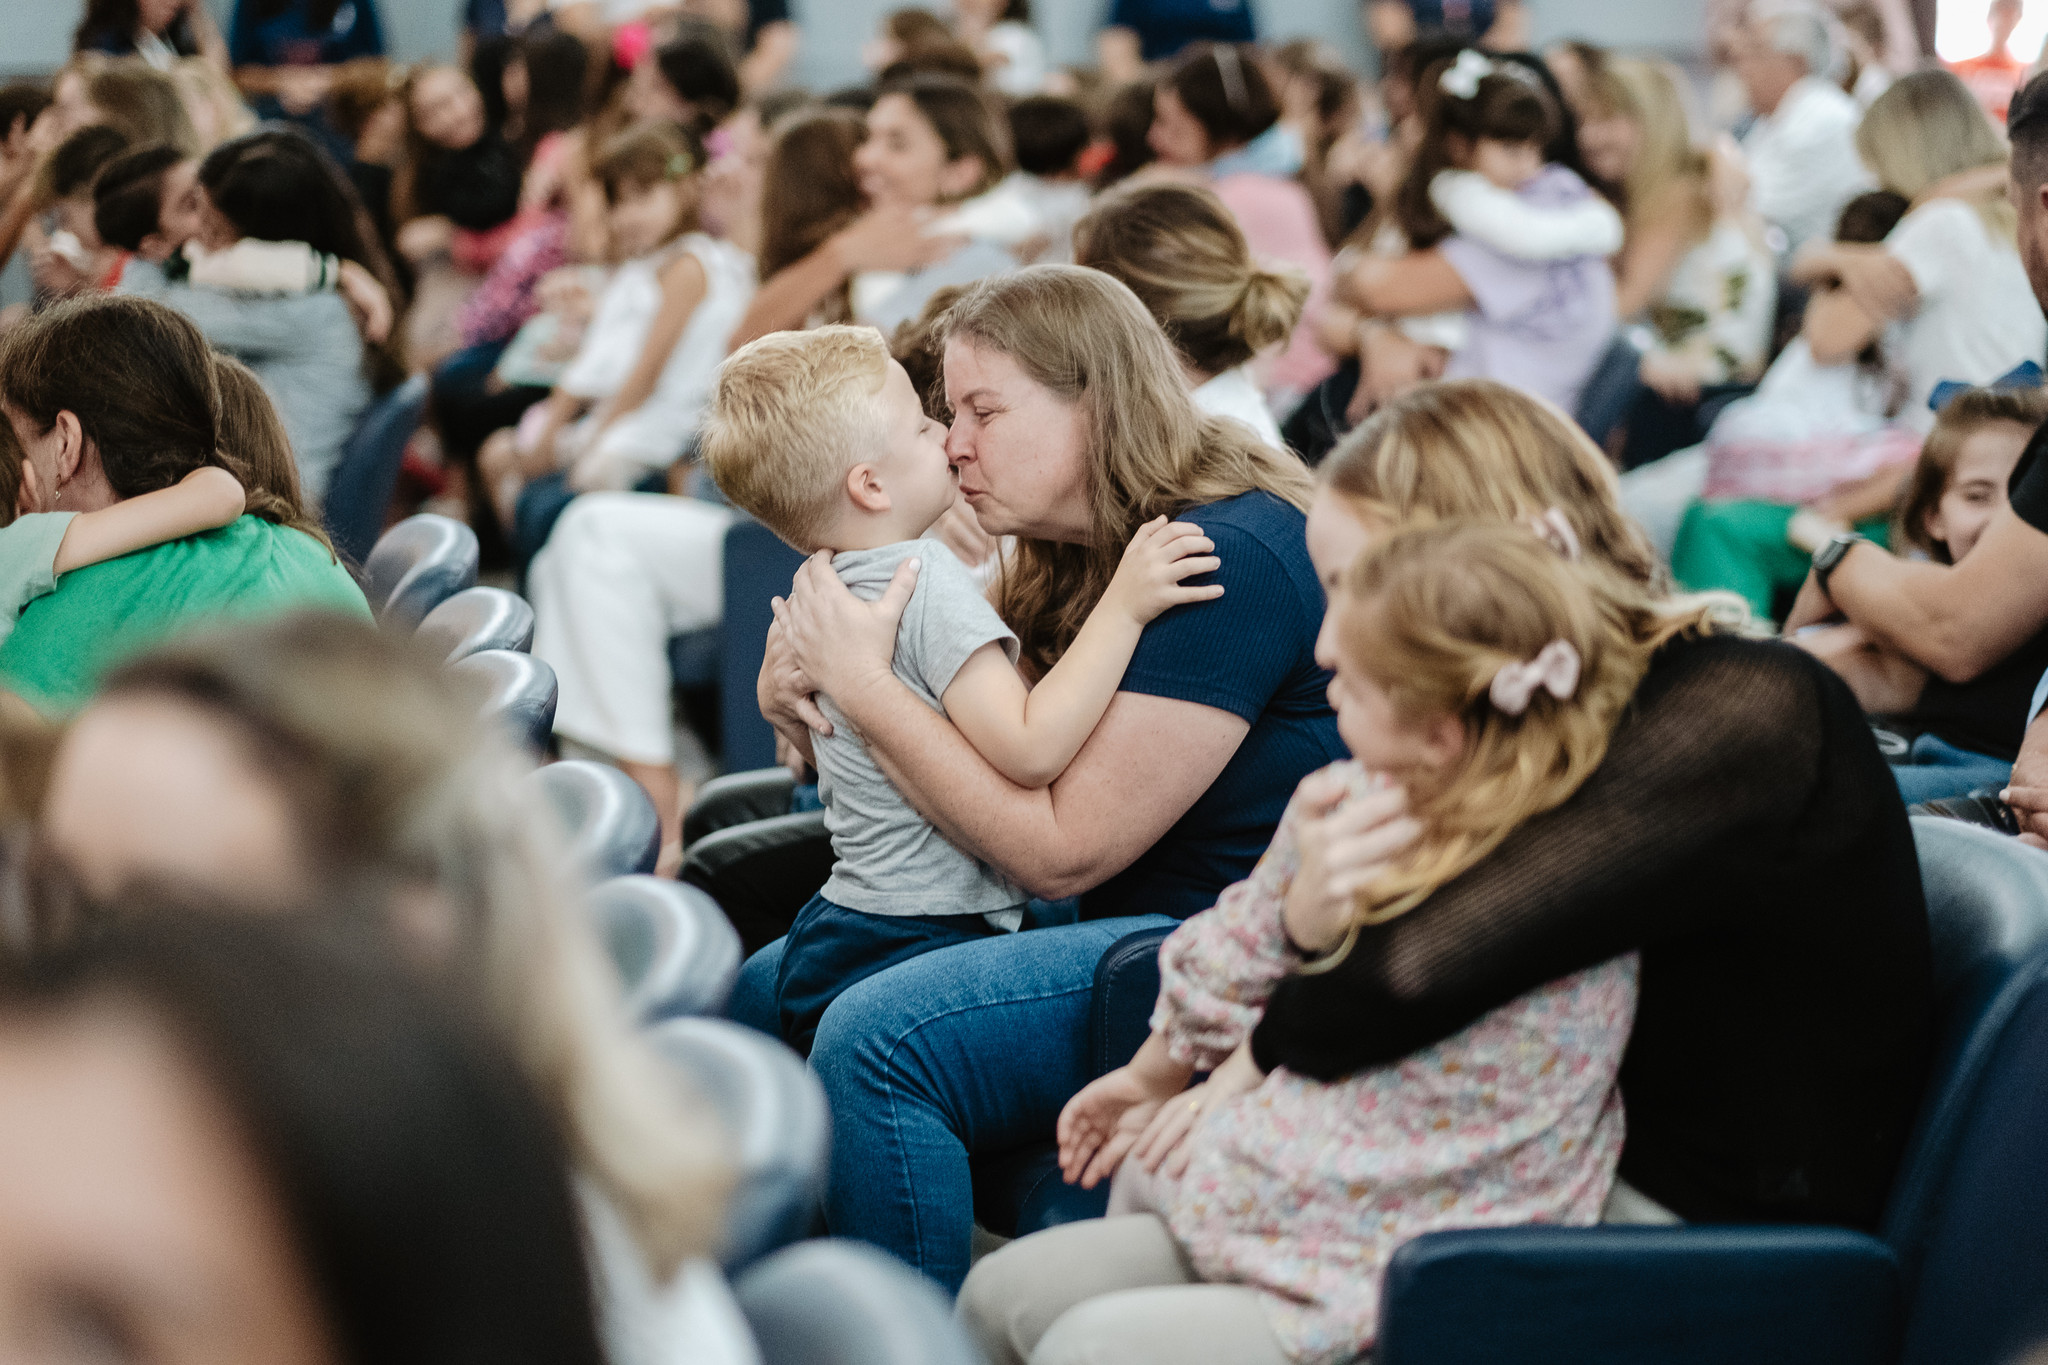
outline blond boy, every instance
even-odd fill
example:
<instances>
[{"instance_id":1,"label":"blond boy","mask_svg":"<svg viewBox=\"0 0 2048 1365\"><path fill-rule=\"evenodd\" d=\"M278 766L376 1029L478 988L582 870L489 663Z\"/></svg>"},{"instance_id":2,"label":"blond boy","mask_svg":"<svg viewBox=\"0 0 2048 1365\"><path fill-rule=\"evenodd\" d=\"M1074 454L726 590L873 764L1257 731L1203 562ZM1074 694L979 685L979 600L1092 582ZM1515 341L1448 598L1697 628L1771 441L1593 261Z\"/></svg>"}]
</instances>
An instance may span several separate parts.
<instances>
[{"instance_id":1,"label":"blond boy","mask_svg":"<svg viewBox=\"0 0 2048 1365\"><path fill-rule=\"evenodd\" d=\"M1064 771L1113 698L1144 625L1172 605L1220 597L1222 588L1181 582L1217 568L1211 544L1194 526L1157 519L1136 534L1104 596L1060 662L1031 688L1016 671L1017 641L986 600L975 577L928 531L959 497L942 426L926 414L907 374L871 329L841 326L767 335L736 352L721 368L700 439L704 460L724 495L800 551L831 551L835 573L857 597L879 599L900 563L915 558L922 567L899 628L892 666L896 677L949 720L990 763L1019 785L1043 787ZM951 843L900 796L826 696L818 699L835 732L813 741L835 861L830 879L794 922L784 947L776 994L784 1036L806 1053L826 1005L849 985L911 956L1018 927L1027 895L1002 874Z\"/></svg>"}]
</instances>

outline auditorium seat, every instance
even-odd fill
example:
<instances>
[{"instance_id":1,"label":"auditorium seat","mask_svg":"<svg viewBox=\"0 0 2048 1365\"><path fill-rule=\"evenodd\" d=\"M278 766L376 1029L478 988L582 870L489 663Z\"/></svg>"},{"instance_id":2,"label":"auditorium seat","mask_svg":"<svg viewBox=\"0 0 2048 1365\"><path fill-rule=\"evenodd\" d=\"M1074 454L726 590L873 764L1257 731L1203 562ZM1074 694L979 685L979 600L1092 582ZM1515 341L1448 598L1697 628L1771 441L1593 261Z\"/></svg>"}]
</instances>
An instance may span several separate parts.
<instances>
[{"instance_id":1,"label":"auditorium seat","mask_svg":"<svg viewBox=\"0 0 2048 1365\"><path fill-rule=\"evenodd\" d=\"M818 1226L829 1157L830 1119L824 1091L797 1054L778 1040L726 1020L676 1017L654 1026L647 1036L688 1081L694 1094L712 1107L730 1137L739 1178L728 1207L726 1233L720 1258L730 1273L782 1247L810 1235Z\"/></svg>"},{"instance_id":2,"label":"auditorium seat","mask_svg":"<svg viewBox=\"0 0 2048 1365\"><path fill-rule=\"evenodd\" d=\"M483 650L506 650L523 653L530 649L535 629L535 611L524 598L503 589L479 585L456 593L429 610L415 631L415 638L450 663Z\"/></svg>"},{"instance_id":3,"label":"auditorium seat","mask_svg":"<svg viewBox=\"0 0 2048 1365\"><path fill-rule=\"evenodd\" d=\"M753 820L718 830L686 845L681 878L707 891L723 909L739 933L748 955L785 934L799 911L829 878L834 856L822 809Z\"/></svg>"},{"instance_id":4,"label":"auditorium seat","mask_svg":"<svg viewBox=\"0 0 2048 1365\"><path fill-rule=\"evenodd\" d=\"M893 1256L865 1244L839 1240L814 1240L780 1251L739 1277L734 1291L766 1365L981 1365L982 1358L936 1287Z\"/></svg>"},{"instance_id":5,"label":"auditorium seat","mask_svg":"<svg viewBox=\"0 0 2048 1365\"><path fill-rule=\"evenodd\" d=\"M1823 1227L1705 1226L1499 1229L1426 1234L1397 1251L1386 1278L1377 1365L1469 1365L1506 1360L1583 1365L1726 1365L2005 1365L2048 1334L2048 1017L2048 856L1977 827L1923 816L1913 822L1927 894L1934 956L1936 1050L1927 1093L1878 1237Z\"/></svg>"},{"instance_id":6,"label":"auditorium seat","mask_svg":"<svg viewBox=\"0 0 2048 1365\"><path fill-rule=\"evenodd\" d=\"M660 822L652 800L638 783L617 768L589 761L573 760L544 765L524 780L536 784L558 814L568 838L571 861L594 882L628 873L651 873L660 852Z\"/></svg>"},{"instance_id":7,"label":"auditorium seat","mask_svg":"<svg viewBox=\"0 0 2048 1365\"><path fill-rule=\"evenodd\" d=\"M448 665L452 675L470 680L483 689L482 711L518 743L535 754L545 753L550 741L558 700L558 682L551 665L528 654L507 650L483 650Z\"/></svg>"},{"instance_id":8,"label":"auditorium seat","mask_svg":"<svg viewBox=\"0 0 2048 1365\"><path fill-rule=\"evenodd\" d=\"M723 1010L741 964L740 939L716 903L700 889L675 881L640 875L628 875L607 880L594 888L586 902L595 926L621 975L626 1006L635 1019L651 1023L668 1017L716 1015Z\"/></svg>"},{"instance_id":9,"label":"auditorium seat","mask_svg":"<svg viewBox=\"0 0 2048 1365\"><path fill-rule=\"evenodd\" d=\"M322 502L322 520L335 547L350 564L363 564L382 531L409 441L420 422L429 397L430 381L426 375L413 375L367 408L343 449Z\"/></svg>"},{"instance_id":10,"label":"auditorium seat","mask_svg":"<svg viewBox=\"0 0 2048 1365\"><path fill-rule=\"evenodd\" d=\"M415 627L436 605L476 583L480 550L474 530L462 523L439 515L424 513L406 519L382 534L364 562L364 592L380 622L409 629Z\"/></svg>"}]
</instances>

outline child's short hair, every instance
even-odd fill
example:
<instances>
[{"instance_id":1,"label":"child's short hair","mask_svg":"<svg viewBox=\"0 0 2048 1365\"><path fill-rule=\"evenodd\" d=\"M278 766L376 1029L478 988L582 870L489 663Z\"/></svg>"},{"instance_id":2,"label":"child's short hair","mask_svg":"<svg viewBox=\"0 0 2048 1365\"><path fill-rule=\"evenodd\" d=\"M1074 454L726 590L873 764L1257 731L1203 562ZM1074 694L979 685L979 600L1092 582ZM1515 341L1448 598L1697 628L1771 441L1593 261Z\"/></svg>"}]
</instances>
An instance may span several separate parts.
<instances>
[{"instance_id":1,"label":"child's short hair","mask_svg":"<svg viewBox=\"0 0 2048 1365\"><path fill-rule=\"evenodd\" d=\"M705 164L704 147L694 134L677 124L655 123L629 129L603 145L591 169L603 188L608 202L616 203L624 189L648 187L681 180L701 170Z\"/></svg>"},{"instance_id":2,"label":"child's short hair","mask_svg":"<svg viewBox=\"0 0 2048 1365\"><path fill-rule=\"evenodd\" d=\"M890 353L879 332L867 327L832 325L801 332L775 332L751 342L726 359L718 372L700 437L701 458L723 495L794 547L807 553L817 550L836 509L840 485L849 468L876 455L881 437L876 401L886 377Z\"/></svg>"},{"instance_id":3,"label":"child's short hair","mask_svg":"<svg viewBox=\"0 0 2048 1365\"><path fill-rule=\"evenodd\" d=\"M68 199L91 186L103 167L129 149L130 141L125 134L105 124L94 124L74 131L52 151L42 170L39 188L47 202Z\"/></svg>"},{"instance_id":4,"label":"child's short hair","mask_svg":"<svg viewBox=\"0 0 2048 1365\"><path fill-rule=\"evenodd\" d=\"M1910 206L1910 201L1903 195L1887 190L1872 190L1854 196L1842 209L1836 225L1835 240L1845 243L1873 244L1882 242L1903 217Z\"/></svg>"},{"instance_id":5,"label":"child's short hair","mask_svg":"<svg viewBox=\"0 0 2048 1365\"><path fill-rule=\"evenodd\" d=\"M1964 444L1983 427L2006 421L2033 430L2048 421L2048 389L1990 389L1978 388L1957 395L1942 406L1893 517L1892 538L1896 545L1918 549L1940 564L1953 562L1947 544L1935 540L1927 529L1927 520L1946 492Z\"/></svg>"},{"instance_id":6,"label":"child's short hair","mask_svg":"<svg viewBox=\"0 0 2048 1365\"><path fill-rule=\"evenodd\" d=\"M1080 159L1092 139L1088 114L1077 101L1060 96L1038 95L1019 100L1010 108L1009 117L1016 163L1019 170L1037 177L1076 173Z\"/></svg>"},{"instance_id":7,"label":"child's short hair","mask_svg":"<svg viewBox=\"0 0 2048 1365\"><path fill-rule=\"evenodd\" d=\"M93 183L95 228L104 244L138 252L144 239L160 231L163 178L166 172L185 157L170 144L161 143L124 153L106 164Z\"/></svg>"}]
</instances>

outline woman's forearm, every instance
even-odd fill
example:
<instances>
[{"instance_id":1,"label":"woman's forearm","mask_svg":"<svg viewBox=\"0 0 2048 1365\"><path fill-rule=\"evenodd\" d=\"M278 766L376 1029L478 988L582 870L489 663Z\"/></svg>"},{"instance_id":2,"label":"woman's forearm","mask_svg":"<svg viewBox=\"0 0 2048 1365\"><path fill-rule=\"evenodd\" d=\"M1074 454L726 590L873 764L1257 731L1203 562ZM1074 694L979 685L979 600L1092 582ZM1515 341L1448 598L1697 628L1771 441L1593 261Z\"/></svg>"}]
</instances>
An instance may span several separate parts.
<instances>
[{"instance_id":1,"label":"woman's forearm","mask_svg":"<svg viewBox=\"0 0 2048 1365\"><path fill-rule=\"evenodd\" d=\"M1073 762L1051 787L1029 791L1004 780L953 726L889 674L883 673L834 700L861 735L876 762L911 804L946 835L1037 895L1053 900L1089 890L1121 871L1159 840L1217 778L1250 727L1236 715L1192 702L1121 692ZM1160 766L1157 754L1173 751L1179 762Z\"/></svg>"},{"instance_id":2,"label":"woman's forearm","mask_svg":"<svg viewBox=\"0 0 2048 1365\"><path fill-rule=\"evenodd\" d=\"M731 339L730 348L735 350L751 341L775 331L799 329L823 301L848 280L848 274L835 241L829 241L777 273L761 285Z\"/></svg>"}]
</instances>

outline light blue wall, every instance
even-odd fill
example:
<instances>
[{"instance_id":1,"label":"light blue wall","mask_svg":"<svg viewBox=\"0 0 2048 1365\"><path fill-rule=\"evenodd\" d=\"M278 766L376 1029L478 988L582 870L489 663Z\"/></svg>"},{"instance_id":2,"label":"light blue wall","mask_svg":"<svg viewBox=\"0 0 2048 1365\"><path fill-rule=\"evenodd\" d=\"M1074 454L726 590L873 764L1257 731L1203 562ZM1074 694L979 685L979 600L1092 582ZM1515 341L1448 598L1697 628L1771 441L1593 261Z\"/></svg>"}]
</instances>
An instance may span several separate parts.
<instances>
[{"instance_id":1,"label":"light blue wall","mask_svg":"<svg viewBox=\"0 0 2048 1365\"><path fill-rule=\"evenodd\" d=\"M1697 49L1705 0L1529 0L1537 39L1581 37L1623 49L1658 49L1682 57ZM794 0L793 9L806 30L797 78L820 89L860 79L859 50L881 15L903 0ZM64 60L83 0L0 0L0 72L48 71ZM1262 35L1275 41L1310 35L1327 41L1363 69L1370 59L1355 0L1252 0ZM458 0L380 0L380 10L393 53L403 59L452 53ZM1107 0L1033 0L1037 22L1057 63L1085 63L1091 59L1092 35L1107 7ZM207 0L224 22L233 0Z\"/></svg>"}]
</instances>

